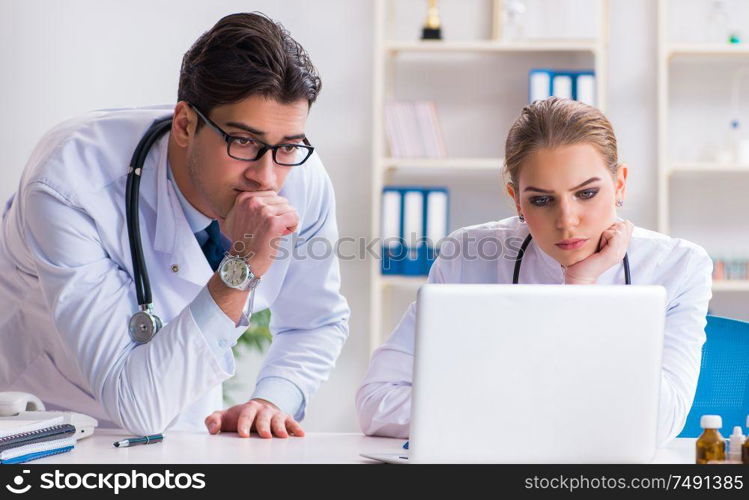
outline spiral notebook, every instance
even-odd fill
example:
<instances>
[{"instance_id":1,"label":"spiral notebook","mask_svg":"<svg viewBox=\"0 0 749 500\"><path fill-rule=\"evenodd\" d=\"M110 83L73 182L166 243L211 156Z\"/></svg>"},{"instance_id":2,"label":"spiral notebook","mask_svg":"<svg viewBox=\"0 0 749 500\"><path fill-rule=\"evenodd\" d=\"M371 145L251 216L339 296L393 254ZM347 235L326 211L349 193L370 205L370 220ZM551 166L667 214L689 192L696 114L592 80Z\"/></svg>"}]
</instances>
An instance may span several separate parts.
<instances>
[{"instance_id":1,"label":"spiral notebook","mask_svg":"<svg viewBox=\"0 0 749 500\"><path fill-rule=\"evenodd\" d=\"M33 460L47 456L67 452L74 448L76 441L75 437L69 437L61 439L57 439L41 442L35 442L0 452L0 464L15 464L27 462Z\"/></svg>"},{"instance_id":2,"label":"spiral notebook","mask_svg":"<svg viewBox=\"0 0 749 500\"><path fill-rule=\"evenodd\" d=\"M63 424L63 417L57 417L44 420L13 420L0 418L0 463L4 464L21 463L54 454L65 452L73 449L75 442L75 427L69 424Z\"/></svg>"},{"instance_id":3,"label":"spiral notebook","mask_svg":"<svg viewBox=\"0 0 749 500\"><path fill-rule=\"evenodd\" d=\"M34 432L54 426L63 424L64 418L61 416L45 419L25 420L6 418L0 418L0 440L10 437Z\"/></svg>"}]
</instances>

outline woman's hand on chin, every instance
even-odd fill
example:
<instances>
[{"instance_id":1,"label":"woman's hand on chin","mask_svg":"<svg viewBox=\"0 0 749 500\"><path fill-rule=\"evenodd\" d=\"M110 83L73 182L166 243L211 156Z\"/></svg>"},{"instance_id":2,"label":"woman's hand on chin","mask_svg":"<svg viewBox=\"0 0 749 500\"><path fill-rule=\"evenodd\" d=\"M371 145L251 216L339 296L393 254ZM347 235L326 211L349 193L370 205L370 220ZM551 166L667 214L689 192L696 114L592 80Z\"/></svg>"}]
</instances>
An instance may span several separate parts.
<instances>
[{"instance_id":1,"label":"woman's hand on chin","mask_svg":"<svg viewBox=\"0 0 749 500\"><path fill-rule=\"evenodd\" d=\"M616 264L622 261L626 253L632 234L634 226L630 221L626 220L613 224L602 233L599 244L599 250L583 260L571 266L565 268L565 284L595 284L599 276Z\"/></svg>"}]
</instances>

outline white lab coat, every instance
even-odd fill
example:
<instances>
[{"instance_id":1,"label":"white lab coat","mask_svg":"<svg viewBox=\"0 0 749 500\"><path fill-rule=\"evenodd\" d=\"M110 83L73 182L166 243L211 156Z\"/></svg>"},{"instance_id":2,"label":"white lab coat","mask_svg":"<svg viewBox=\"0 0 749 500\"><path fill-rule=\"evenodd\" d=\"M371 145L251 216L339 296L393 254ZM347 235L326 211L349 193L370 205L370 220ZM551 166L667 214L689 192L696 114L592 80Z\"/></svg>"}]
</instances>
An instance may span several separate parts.
<instances>
[{"instance_id":1,"label":"white lab coat","mask_svg":"<svg viewBox=\"0 0 749 500\"><path fill-rule=\"evenodd\" d=\"M692 243L635 227L628 250L632 283L636 285L663 285L667 292L667 299L659 413L658 438L660 444L676 436L682 429L693 400L699 373L707 309L711 294L712 261L702 248ZM356 407L361 428L365 434L407 438L409 433L416 303L412 303L387 341L374 352L368 371L356 395ZM528 233L527 225L513 217L499 221L464 228L453 233L442 245L440 255L431 268L428 279L429 283L492 283L511 284L517 252ZM562 266L532 242L523 258L519 283L532 284L560 284L564 282ZM625 284L623 265L618 264L601 275L597 284ZM455 404L467 405L466 411L470 411L470 404L456 399Z\"/></svg>"},{"instance_id":2,"label":"white lab coat","mask_svg":"<svg viewBox=\"0 0 749 500\"><path fill-rule=\"evenodd\" d=\"M200 330L188 306L203 289L213 273L185 217L172 183L167 179L167 134L154 145L145 163L140 189L140 222L143 251L151 283L155 311L166 325L148 345L134 345L128 333L128 319L138 309L125 216L125 183L130 159L136 144L153 120L171 114L172 106L95 112L59 125L42 138L28 162L15 198L8 202L3 215L0 248L0 390L22 390L39 396L49 407L77 410L141 435L171 429L204 430L203 421L211 412L223 407L221 383L234 375L235 365L231 349L243 328ZM306 242L313 237L334 243L337 237L333 187L316 153L306 164L291 171L281 192L300 213L298 235L283 238L280 254L255 291L254 311L272 308L271 330L274 338L258 377L286 381L300 390L305 403L327 377L348 334L349 307L339 292L340 278L336 255L308 258ZM304 406L295 417L303 418Z\"/></svg>"}]
</instances>

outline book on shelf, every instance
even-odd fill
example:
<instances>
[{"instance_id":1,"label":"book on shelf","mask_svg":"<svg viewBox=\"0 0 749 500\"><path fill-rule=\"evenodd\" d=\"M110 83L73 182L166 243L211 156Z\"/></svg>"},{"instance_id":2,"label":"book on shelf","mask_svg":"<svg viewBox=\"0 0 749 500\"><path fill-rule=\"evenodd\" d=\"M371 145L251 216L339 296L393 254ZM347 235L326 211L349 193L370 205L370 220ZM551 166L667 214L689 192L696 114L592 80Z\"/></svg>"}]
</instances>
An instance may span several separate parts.
<instances>
[{"instance_id":1,"label":"book on shelf","mask_svg":"<svg viewBox=\"0 0 749 500\"><path fill-rule=\"evenodd\" d=\"M714 281L742 281L749 280L749 259L739 258L726 259L720 258L713 258L713 273L712 277Z\"/></svg>"},{"instance_id":2,"label":"book on shelf","mask_svg":"<svg viewBox=\"0 0 749 500\"><path fill-rule=\"evenodd\" d=\"M444 158L447 154L435 103L431 101L392 101L385 104L384 117L386 137L391 156L397 158Z\"/></svg>"}]
</instances>

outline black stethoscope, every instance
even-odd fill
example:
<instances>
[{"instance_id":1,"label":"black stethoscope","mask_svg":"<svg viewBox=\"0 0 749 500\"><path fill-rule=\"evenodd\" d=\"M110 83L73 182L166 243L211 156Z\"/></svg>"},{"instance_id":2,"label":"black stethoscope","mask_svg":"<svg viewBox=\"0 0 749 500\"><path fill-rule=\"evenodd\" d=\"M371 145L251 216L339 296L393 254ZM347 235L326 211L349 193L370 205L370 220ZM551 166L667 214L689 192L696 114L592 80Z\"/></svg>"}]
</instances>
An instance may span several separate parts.
<instances>
[{"instance_id":1,"label":"black stethoscope","mask_svg":"<svg viewBox=\"0 0 749 500\"><path fill-rule=\"evenodd\" d=\"M134 342L141 344L149 342L163 326L161 319L153 313L152 294L143 253L139 228L139 187L143 165L150 149L157 140L171 129L172 115L155 121L147 130L137 145L131 160L127 179L125 199L126 207L126 219L131 253L132 257L134 278L139 310L132 315L129 321L129 333Z\"/></svg>"},{"instance_id":2,"label":"black stethoscope","mask_svg":"<svg viewBox=\"0 0 749 500\"><path fill-rule=\"evenodd\" d=\"M520 270L524 254L533 237L529 234L522 244L515 261L515 265L513 275L513 284L518 284ZM631 276L628 256L626 252L623 261L625 277L625 285L631 285Z\"/></svg>"}]
</instances>

